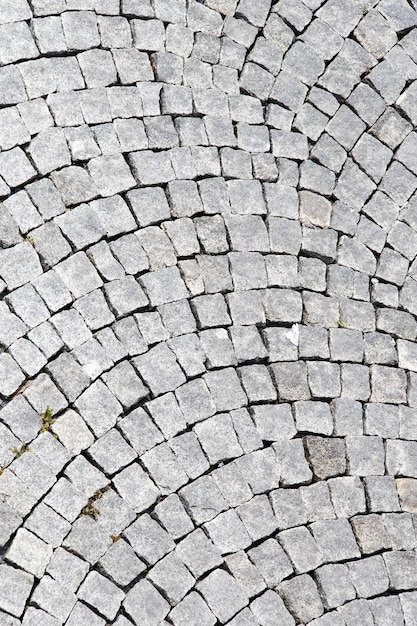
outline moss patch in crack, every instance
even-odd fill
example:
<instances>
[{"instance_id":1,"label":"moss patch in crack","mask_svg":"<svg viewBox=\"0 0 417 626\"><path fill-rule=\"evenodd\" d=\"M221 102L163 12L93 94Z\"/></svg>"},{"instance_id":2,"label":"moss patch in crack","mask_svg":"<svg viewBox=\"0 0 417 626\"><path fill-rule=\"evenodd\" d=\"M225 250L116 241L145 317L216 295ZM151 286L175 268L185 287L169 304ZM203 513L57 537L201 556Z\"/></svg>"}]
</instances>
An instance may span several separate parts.
<instances>
[{"instance_id":1,"label":"moss patch in crack","mask_svg":"<svg viewBox=\"0 0 417 626\"><path fill-rule=\"evenodd\" d=\"M30 448L28 443L23 443L21 447L20 448L16 447L10 448L10 451L16 456L13 458L17 459L21 457L24 453L30 451Z\"/></svg>"},{"instance_id":2,"label":"moss patch in crack","mask_svg":"<svg viewBox=\"0 0 417 626\"><path fill-rule=\"evenodd\" d=\"M105 492L109 490L111 486L107 486L103 488L96 491L92 497L88 499L87 505L81 510L80 515L86 515L92 518L96 520L100 512L95 505L95 502L101 498Z\"/></svg>"},{"instance_id":3,"label":"moss patch in crack","mask_svg":"<svg viewBox=\"0 0 417 626\"><path fill-rule=\"evenodd\" d=\"M47 432L45 431L50 431L51 427L54 423L56 420L53 416L52 408L49 406L47 406L44 412L40 414L41 422L41 426L39 432L40 433Z\"/></svg>"}]
</instances>

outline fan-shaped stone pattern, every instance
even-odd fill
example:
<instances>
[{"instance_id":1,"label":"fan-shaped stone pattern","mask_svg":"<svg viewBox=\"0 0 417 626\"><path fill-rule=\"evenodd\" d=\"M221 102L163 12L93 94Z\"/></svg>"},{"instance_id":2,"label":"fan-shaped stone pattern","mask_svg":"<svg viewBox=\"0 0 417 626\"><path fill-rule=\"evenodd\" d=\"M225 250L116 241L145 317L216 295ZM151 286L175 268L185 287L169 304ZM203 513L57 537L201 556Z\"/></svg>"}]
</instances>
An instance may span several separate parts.
<instances>
[{"instance_id":1,"label":"fan-shaped stone pattern","mask_svg":"<svg viewBox=\"0 0 417 626\"><path fill-rule=\"evenodd\" d=\"M409 0L0 0L0 399L0 623L8 626L213 625L410 626L417 621L417 202L417 4Z\"/></svg>"}]
</instances>

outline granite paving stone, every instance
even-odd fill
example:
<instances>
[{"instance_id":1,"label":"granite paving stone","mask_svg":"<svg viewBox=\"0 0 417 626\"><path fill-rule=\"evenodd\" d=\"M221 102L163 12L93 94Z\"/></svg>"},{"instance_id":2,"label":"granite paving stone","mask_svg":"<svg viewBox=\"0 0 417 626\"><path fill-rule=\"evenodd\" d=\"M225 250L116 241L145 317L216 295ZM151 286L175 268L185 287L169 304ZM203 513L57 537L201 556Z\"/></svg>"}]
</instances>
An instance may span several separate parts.
<instances>
[{"instance_id":1,"label":"granite paving stone","mask_svg":"<svg viewBox=\"0 0 417 626\"><path fill-rule=\"evenodd\" d=\"M77 598L75 594L59 584L59 583L49 576L45 576L36 588L34 593L35 600L38 606L59 620L66 620L75 604Z\"/></svg>"},{"instance_id":2,"label":"granite paving stone","mask_svg":"<svg viewBox=\"0 0 417 626\"><path fill-rule=\"evenodd\" d=\"M296 619L307 622L323 614L324 610L316 584L308 574L295 577L287 581L283 581L278 587L278 591L285 601L290 610Z\"/></svg>"},{"instance_id":3,"label":"granite paving stone","mask_svg":"<svg viewBox=\"0 0 417 626\"><path fill-rule=\"evenodd\" d=\"M68 624L71 626L77 626L82 623L86 620L93 624L97 626L101 626L105 623L103 619L99 617L96 613L89 609L86 605L82 603L77 601L72 611L68 620Z\"/></svg>"},{"instance_id":4,"label":"granite paving stone","mask_svg":"<svg viewBox=\"0 0 417 626\"><path fill-rule=\"evenodd\" d=\"M344 604L350 600L354 600L356 596L355 588L351 579L351 572L345 564L330 564L319 568L316 573L317 582L323 594L324 603L327 609L335 608Z\"/></svg>"},{"instance_id":5,"label":"granite paving stone","mask_svg":"<svg viewBox=\"0 0 417 626\"><path fill-rule=\"evenodd\" d=\"M138 558L129 544L122 539L114 543L99 561L104 570L116 584L123 586L128 584L142 572L144 571L145 567L144 563Z\"/></svg>"},{"instance_id":6,"label":"granite paving stone","mask_svg":"<svg viewBox=\"0 0 417 626\"><path fill-rule=\"evenodd\" d=\"M78 591L79 598L95 608L108 619L113 619L116 615L121 602L124 598L123 592L113 583L103 576L96 572L90 572Z\"/></svg>"},{"instance_id":7,"label":"granite paving stone","mask_svg":"<svg viewBox=\"0 0 417 626\"><path fill-rule=\"evenodd\" d=\"M417 162L416 158L417 6L413 0L1 0L0 5L0 497L0 623L9 626L105 625L244 626L310 624L314 626L411 625L417 622L416 578L417 446L417 305Z\"/></svg>"},{"instance_id":8,"label":"granite paving stone","mask_svg":"<svg viewBox=\"0 0 417 626\"><path fill-rule=\"evenodd\" d=\"M185 622L193 626L212 626L215 624L216 618L203 599L198 593L193 591L180 602L171 610L171 618L175 626L179 626L180 624Z\"/></svg>"},{"instance_id":9,"label":"granite paving stone","mask_svg":"<svg viewBox=\"0 0 417 626\"><path fill-rule=\"evenodd\" d=\"M382 559L380 555L366 558L361 561L353 562L349 565L352 581L356 588L359 596L367 598L379 594L384 593L388 587L389 583L387 572Z\"/></svg>"},{"instance_id":10,"label":"granite paving stone","mask_svg":"<svg viewBox=\"0 0 417 626\"><path fill-rule=\"evenodd\" d=\"M186 421L176 399L172 393L167 393L147 403L146 407L156 424L161 430L167 438L169 438L184 430L186 425Z\"/></svg>"},{"instance_id":11,"label":"granite paving stone","mask_svg":"<svg viewBox=\"0 0 417 626\"><path fill-rule=\"evenodd\" d=\"M228 506L226 501L211 476L202 476L190 484L184 487L180 493L193 519L196 523L200 523L211 520L218 513L227 510ZM207 496L211 505L209 509L204 506L204 497Z\"/></svg>"},{"instance_id":12,"label":"granite paving stone","mask_svg":"<svg viewBox=\"0 0 417 626\"><path fill-rule=\"evenodd\" d=\"M353 625L355 620L361 619L366 626L372 626L373 618L369 604L365 599L359 599L348 603L342 607L339 608L337 612L348 625Z\"/></svg>"},{"instance_id":13,"label":"granite paving stone","mask_svg":"<svg viewBox=\"0 0 417 626\"><path fill-rule=\"evenodd\" d=\"M145 579L138 582L128 593L123 603L124 608L128 614L135 621L145 623L145 619L149 625L157 625L168 614L170 607L168 603L163 597L148 580Z\"/></svg>"},{"instance_id":14,"label":"granite paving stone","mask_svg":"<svg viewBox=\"0 0 417 626\"><path fill-rule=\"evenodd\" d=\"M29 574L24 571L17 569L6 564L2 564L1 569L2 569L1 600L1 610L8 613L3 615L7 620L7 614L19 617L23 614L27 599L31 592L34 580L33 575Z\"/></svg>"},{"instance_id":15,"label":"granite paving stone","mask_svg":"<svg viewBox=\"0 0 417 626\"><path fill-rule=\"evenodd\" d=\"M209 607L220 621L224 623L247 604L249 599L243 587L231 576L223 570L219 569L212 573L203 581L197 585L197 589L201 592ZM227 600L222 591L227 584L229 591Z\"/></svg>"}]
</instances>

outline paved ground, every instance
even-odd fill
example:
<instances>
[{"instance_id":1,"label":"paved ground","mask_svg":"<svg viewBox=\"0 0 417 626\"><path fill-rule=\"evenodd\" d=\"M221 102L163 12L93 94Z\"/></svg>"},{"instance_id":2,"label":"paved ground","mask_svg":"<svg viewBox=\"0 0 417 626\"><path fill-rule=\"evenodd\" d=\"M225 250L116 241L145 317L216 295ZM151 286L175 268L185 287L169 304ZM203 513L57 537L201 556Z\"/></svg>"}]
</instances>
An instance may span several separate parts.
<instances>
[{"instance_id":1,"label":"paved ground","mask_svg":"<svg viewBox=\"0 0 417 626\"><path fill-rule=\"evenodd\" d=\"M293 626L413 626L417 625L417 133L417 2L413 0L277 0L117 0L0 0L0 398L0 626L167 626Z\"/></svg>"}]
</instances>

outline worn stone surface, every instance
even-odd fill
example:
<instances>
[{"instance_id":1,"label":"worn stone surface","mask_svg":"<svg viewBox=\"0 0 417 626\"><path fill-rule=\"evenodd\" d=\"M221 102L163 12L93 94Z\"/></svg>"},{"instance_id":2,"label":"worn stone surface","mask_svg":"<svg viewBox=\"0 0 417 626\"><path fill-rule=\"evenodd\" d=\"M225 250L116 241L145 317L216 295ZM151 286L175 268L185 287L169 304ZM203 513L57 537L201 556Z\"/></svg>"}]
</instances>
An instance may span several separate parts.
<instances>
[{"instance_id":1,"label":"worn stone surface","mask_svg":"<svg viewBox=\"0 0 417 626\"><path fill-rule=\"evenodd\" d=\"M0 0L0 569L0 625L14 626L104 625L179 626L294 626L411 625L417 623L416 533L417 493L417 133L417 2L408 0Z\"/></svg>"}]
</instances>

